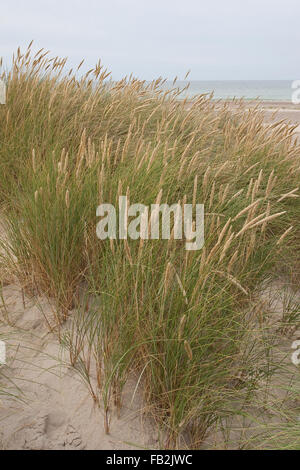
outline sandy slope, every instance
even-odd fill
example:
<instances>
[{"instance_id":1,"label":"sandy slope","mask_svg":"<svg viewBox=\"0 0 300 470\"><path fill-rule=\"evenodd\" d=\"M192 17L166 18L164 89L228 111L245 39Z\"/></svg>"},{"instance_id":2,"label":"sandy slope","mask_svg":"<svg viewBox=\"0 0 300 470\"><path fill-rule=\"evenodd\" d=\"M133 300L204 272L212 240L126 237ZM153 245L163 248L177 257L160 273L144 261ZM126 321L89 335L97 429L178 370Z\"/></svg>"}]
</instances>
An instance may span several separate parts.
<instances>
[{"instance_id":1,"label":"sandy slope","mask_svg":"<svg viewBox=\"0 0 300 470\"><path fill-rule=\"evenodd\" d=\"M3 288L3 294L6 310L2 307L0 313L14 325L1 325L1 334L7 333L8 366L0 366L6 377L4 381L12 393L16 393L16 385L23 392L18 399L2 397L0 409L0 443L6 449L124 449L147 448L153 449L161 447L157 439L157 432L144 415L140 389L135 394L136 380L130 380L126 387L120 418L117 418L113 409L109 436L104 433L103 412L94 405L86 386L77 372L68 365L68 354L60 347L55 335L49 332L43 315L51 316L51 308L47 300L40 297L36 299L23 298L20 287L16 285L9 285ZM284 311L287 292L283 285L277 282L263 289L260 295L263 305L263 310L271 312L273 322L280 320ZM283 337L279 352L286 365L286 374L275 377L273 387L279 400L284 400L285 388L298 369L290 363L291 342L300 335L300 331L295 331L290 338ZM236 448L243 437L240 430L246 424L236 418L232 423L231 448ZM225 448L224 437L221 432L213 432L204 443L204 448ZM300 302L300 296L296 293L296 300ZM258 410L252 409L253 414L257 414ZM10 377L14 384L9 384ZM269 423L274 418L268 417Z\"/></svg>"},{"instance_id":2,"label":"sandy slope","mask_svg":"<svg viewBox=\"0 0 300 470\"><path fill-rule=\"evenodd\" d=\"M253 439L252 444L255 449L273 449L279 442L293 446L294 442L289 442L289 435L286 442L283 429L286 423L286 417L290 415L300 421L299 411L300 407L300 395L296 393L300 390L300 374L299 366L294 365L291 357L294 350L290 347L294 341L300 338L300 324L297 328L288 328L280 333L278 328L282 328L283 315L293 306L299 310L300 300L300 290L294 290L284 278L271 280L262 284L256 294L260 307L256 312L256 318L263 316L270 335L274 334L276 338L271 361L277 367L268 384L268 394L265 394L264 380L256 392L255 399L244 408L244 415L235 415L228 420L228 428L225 433L219 429L210 433L203 444L204 449L244 449L246 443ZM253 338L259 330L253 325ZM291 386L295 392L289 394ZM258 338L262 333L257 333Z\"/></svg>"},{"instance_id":3,"label":"sandy slope","mask_svg":"<svg viewBox=\"0 0 300 470\"><path fill-rule=\"evenodd\" d=\"M1 333L8 333L7 343L9 368L3 365L1 371L11 378L22 391L25 402L2 397L0 411L0 432L2 444L6 449L132 449L138 447L150 447L154 449L157 445L151 427L143 418L141 397L138 391L135 395L133 403L131 403L135 382L129 382L124 394L124 405L119 419L112 412L110 435L105 434L103 426L103 412L95 407L86 387L77 372L67 366L67 358L61 349L55 336L48 332L43 316L42 311L47 314L51 313L49 304L44 298L33 299L25 298L25 309L20 288L14 284L2 288L9 320L14 323L14 327L1 327ZM16 388L11 385L11 392Z\"/></svg>"}]
</instances>

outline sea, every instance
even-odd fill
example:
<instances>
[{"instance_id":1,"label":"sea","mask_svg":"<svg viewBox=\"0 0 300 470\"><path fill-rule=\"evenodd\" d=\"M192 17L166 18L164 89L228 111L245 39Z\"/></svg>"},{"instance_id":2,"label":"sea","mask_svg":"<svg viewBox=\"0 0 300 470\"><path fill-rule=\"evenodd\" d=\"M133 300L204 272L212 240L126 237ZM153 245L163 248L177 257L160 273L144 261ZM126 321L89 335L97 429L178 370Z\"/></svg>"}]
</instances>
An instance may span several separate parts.
<instances>
[{"instance_id":1,"label":"sea","mask_svg":"<svg viewBox=\"0 0 300 470\"><path fill-rule=\"evenodd\" d=\"M163 86L164 89L180 88L182 90L189 83L188 89L184 91L181 96L182 98L189 97L205 93L209 94L213 93L213 99L217 100L222 99L242 98L246 100L254 100L256 99L270 101L292 101L292 93L295 91L292 87L293 80L224 80L201 81L203 80L194 80L190 81L176 81L175 86L172 81L167 81Z\"/></svg>"}]
</instances>

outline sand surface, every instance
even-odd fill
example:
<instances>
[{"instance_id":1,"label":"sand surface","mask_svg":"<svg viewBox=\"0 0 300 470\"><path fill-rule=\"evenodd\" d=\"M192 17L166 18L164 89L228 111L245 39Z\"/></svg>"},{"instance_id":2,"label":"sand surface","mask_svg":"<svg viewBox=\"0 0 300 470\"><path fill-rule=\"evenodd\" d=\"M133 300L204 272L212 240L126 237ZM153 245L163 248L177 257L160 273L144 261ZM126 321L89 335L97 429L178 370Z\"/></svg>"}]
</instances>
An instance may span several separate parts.
<instances>
[{"instance_id":1,"label":"sand surface","mask_svg":"<svg viewBox=\"0 0 300 470\"><path fill-rule=\"evenodd\" d=\"M120 418L117 418L114 409L111 413L110 434L105 434L103 423L103 411L95 405L81 376L72 368L68 366L68 355L60 346L55 335L49 332L43 315L51 315L51 308L47 300L41 297L34 299L23 297L20 287L16 285L10 285L3 288L3 295L6 311L1 310L14 326L1 326L1 334L7 334L7 361L9 368L1 365L1 371L6 377L4 381L13 394L18 394L18 399L2 397L0 409L0 442L5 449L113 449L156 448L157 444L152 428L143 415L140 389L134 394L136 381L130 379L125 388ZM20 388L23 393L19 395L16 387ZM13 383L9 384L9 378Z\"/></svg>"}]
</instances>

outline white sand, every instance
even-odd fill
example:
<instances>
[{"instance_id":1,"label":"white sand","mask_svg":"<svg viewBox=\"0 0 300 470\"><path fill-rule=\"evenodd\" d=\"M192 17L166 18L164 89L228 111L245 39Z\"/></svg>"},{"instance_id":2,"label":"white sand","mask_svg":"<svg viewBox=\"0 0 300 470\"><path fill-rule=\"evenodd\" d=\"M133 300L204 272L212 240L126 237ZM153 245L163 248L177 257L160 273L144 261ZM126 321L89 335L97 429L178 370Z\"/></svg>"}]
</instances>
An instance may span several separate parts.
<instances>
[{"instance_id":1,"label":"white sand","mask_svg":"<svg viewBox=\"0 0 300 470\"><path fill-rule=\"evenodd\" d=\"M48 332L41 310L45 313L51 313L49 304L43 297L35 300L25 298L25 309L20 288L16 285L10 285L3 288L5 302L10 320L14 322L14 327L1 327L1 333L8 333L7 347L9 367L1 366L1 370L6 376L11 378L24 394L25 402L1 397L0 416L0 445L7 449L112 449L157 448L155 434L141 411L142 403L140 390L135 394L133 403L131 403L135 383L132 379L127 385L124 394L124 402L119 420L112 411L110 434L106 435L104 431L102 411L95 406L86 386L77 372L63 364L64 355L55 336ZM15 386L10 386L11 392L15 390ZM5 381L9 387L9 382Z\"/></svg>"}]
</instances>

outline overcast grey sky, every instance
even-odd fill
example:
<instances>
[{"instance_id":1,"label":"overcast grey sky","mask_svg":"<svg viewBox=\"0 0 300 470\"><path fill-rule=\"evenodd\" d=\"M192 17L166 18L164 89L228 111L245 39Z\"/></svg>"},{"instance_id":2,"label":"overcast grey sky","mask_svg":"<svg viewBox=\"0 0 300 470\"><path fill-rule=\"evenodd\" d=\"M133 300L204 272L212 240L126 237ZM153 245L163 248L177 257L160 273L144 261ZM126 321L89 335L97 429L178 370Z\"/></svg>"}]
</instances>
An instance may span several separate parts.
<instances>
[{"instance_id":1,"label":"overcast grey sky","mask_svg":"<svg viewBox=\"0 0 300 470\"><path fill-rule=\"evenodd\" d=\"M300 79L300 0L112 0L0 0L0 56L4 57L6 64L19 45L24 47L34 38L36 50L42 47L51 50L54 56L68 56L70 65L78 64L82 58L86 58L86 67L91 68L99 58L112 72L114 78L119 78L132 72L140 78L151 79L159 76L173 78L177 75L182 79L187 70L191 69L190 79L208 80L213 79Z\"/></svg>"}]
</instances>

